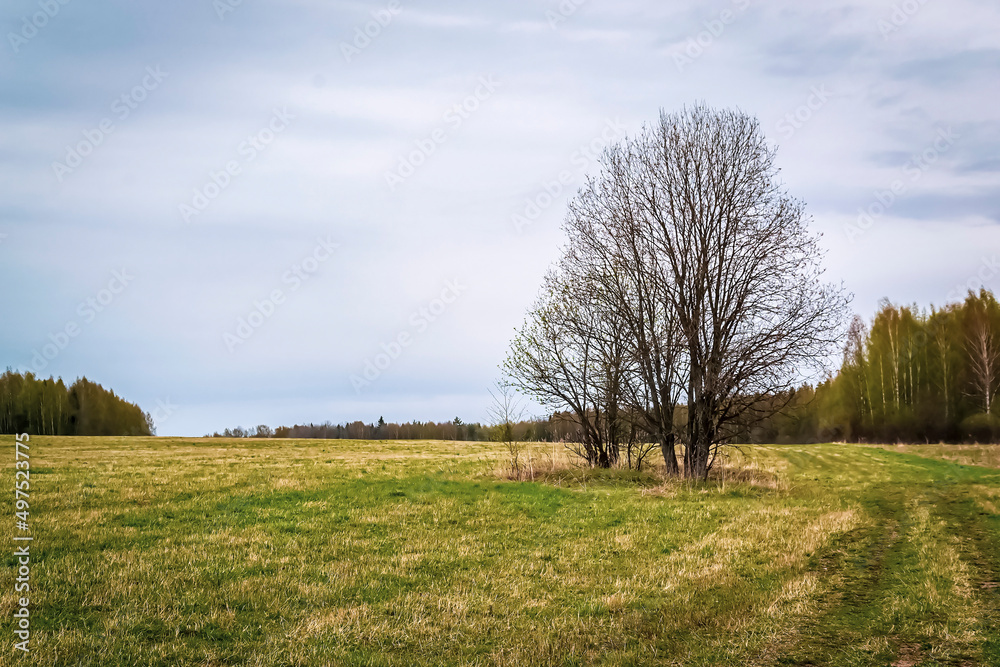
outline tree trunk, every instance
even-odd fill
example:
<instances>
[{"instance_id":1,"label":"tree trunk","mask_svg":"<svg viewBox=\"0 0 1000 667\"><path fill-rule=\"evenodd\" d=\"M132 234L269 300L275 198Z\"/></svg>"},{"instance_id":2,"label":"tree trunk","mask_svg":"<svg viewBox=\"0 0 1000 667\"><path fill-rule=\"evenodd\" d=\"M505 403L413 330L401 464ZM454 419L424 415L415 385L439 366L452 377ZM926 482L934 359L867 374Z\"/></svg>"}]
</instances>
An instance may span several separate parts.
<instances>
[{"instance_id":1,"label":"tree trunk","mask_svg":"<svg viewBox=\"0 0 1000 667\"><path fill-rule=\"evenodd\" d=\"M688 424L688 446L684 455L685 465L684 477L690 479L708 480L708 458L714 434L711 427L711 418L712 412L703 400L695 400L691 406Z\"/></svg>"},{"instance_id":2,"label":"tree trunk","mask_svg":"<svg viewBox=\"0 0 1000 667\"><path fill-rule=\"evenodd\" d=\"M661 436L660 441L660 446L666 467L667 474L671 476L679 476L680 470L675 449L675 437L672 433Z\"/></svg>"}]
</instances>

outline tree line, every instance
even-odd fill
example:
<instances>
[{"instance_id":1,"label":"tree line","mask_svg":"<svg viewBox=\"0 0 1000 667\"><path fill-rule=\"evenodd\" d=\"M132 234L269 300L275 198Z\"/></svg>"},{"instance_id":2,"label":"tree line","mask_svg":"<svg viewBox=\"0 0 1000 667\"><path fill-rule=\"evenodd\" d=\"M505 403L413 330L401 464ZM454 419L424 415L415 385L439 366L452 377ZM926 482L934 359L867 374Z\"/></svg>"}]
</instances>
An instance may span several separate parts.
<instances>
[{"instance_id":1,"label":"tree line","mask_svg":"<svg viewBox=\"0 0 1000 667\"><path fill-rule=\"evenodd\" d=\"M67 387L61 378L42 379L29 372L23 374L14 372L8 368L0 377L0 434L27 433L34 435L75 435L98 436L151 435L155 433L152 418L137 405L124 400L113 392L83 377Z\"/></svg>"},{"instance_id":2,"label":"tree line","mask_svg":"<svg viewBox=\"0 0 1000 667\"><path fill-rule=\"evenodd\" d=\"M897 306L884 299L870 324L857 315L850 324L840 372L815 387L802 387L790 399L788 408L747 435L749 441L808 442L832 440L894 442L996 442L1000 437L1000 402L996 399L1000 383L1000 308L993 292L983 289L978 294L970 292L963 302L922 311L918 306Z\"/></svg>"},{"instance_id":3,"label":"tree line","mask_svg":"<svg viewBox=\"0 0 1000 667\"><path fill-rule=\"evenodd\" d=\"M466 423L457 417L450 422L416 421L405 423L385 422L381 416L377 422L367 423L360 421L340 423L303 424L291 426L270 427L264 424L249 428L237 427L215 432L205 437L226 438L269 438L379 440L426 440L481 441L497 440L498 432L503 426L496 424ZM520 441L570 441L577 436L577 425L569 414L556 413L547 418L517 420L509 426L514 437Z\"/></svg>"}]
</instances>

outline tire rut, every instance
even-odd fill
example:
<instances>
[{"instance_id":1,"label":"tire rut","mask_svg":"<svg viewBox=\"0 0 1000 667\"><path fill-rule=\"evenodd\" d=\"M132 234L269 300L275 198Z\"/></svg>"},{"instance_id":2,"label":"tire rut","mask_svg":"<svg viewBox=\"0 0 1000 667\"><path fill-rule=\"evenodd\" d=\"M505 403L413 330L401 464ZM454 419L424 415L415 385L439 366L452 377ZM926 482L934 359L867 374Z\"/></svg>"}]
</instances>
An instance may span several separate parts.
<instances>
[{"instance_id":1,"label":"tire rut","mask_svg":"<svg viewBox=\"0 0 1000 667\"><path fill-rule=\"evenodd\" d=\"M809 616L792 632L765 650L761 660L762 664L789 665L807 667L827 664L839 654L863 638L851 625L851 621L871 614L873 604L878 601L884 582L887 561L893 561L905 546L900 536L906 533L908 521L904 511L905 499L903 492L897 492L887 499L884 495L867 508L875 515L875 527L856 529L839 536L815 561L809 569L825 580L829 593L824 596L819 611Z\"/></svg>"},{"instance_id":2,"label":"tire rut","mask_svg":"<svg viewBox=\"0 0 1000 667\"><path fill-rule=\"evenodd\" d=\"M948 532L958 539L958 556L969 566L972 595L976 601L980 619L978 630L984 641L981 647L981 655L960 664L971 665L979 664L1000 666L1000 583L1000 518L987 512L966 494L959 495L953 489L938 491L935 516L945 521Z\"/></svg>"}]
</instances>

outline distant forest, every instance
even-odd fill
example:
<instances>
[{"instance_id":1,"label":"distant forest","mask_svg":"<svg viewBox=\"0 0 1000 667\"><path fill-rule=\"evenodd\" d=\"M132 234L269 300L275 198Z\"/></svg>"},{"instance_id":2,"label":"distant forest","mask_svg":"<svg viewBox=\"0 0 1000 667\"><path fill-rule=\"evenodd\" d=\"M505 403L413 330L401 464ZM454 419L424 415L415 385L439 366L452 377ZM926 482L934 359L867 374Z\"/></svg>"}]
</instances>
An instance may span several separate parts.
<instances>
[{"instance_id":1,"label":"distant forest","mask_svg":"<svg viewBox=\"0 0 1000 667\"><path fill-rule=\"evenodd\" d=\"M8 369L0 378L0 434L25 433L32 435L101 435L105 436L150 435L154 432L151 418L136 405L116 396L114 392L84 378L77 379L68 389L62 379L41 379L29 372L23 375Z\"/></svg>"},{"instance_id":2,"label":"distant forest","mask_svg":"<svg viewBox=\"0 0 1000 667\"><path fill-rule=\"evenodd\" d=\"M378 440L382 439L401 440L428 440L485 441L493 439L497 427L473 423L465 423L458 417L449 422L431 422L387 423L381 418L376 422L366 424L360 421L343 424L307 424L272 428L266 425L249 428L238 427L215 433L205 437L287 438ZM547 419L525 420L514 425L515 436L522 441L566 441L574 439L578 428L574 420L567 414L558 413Z\"/></svg>"}]
</instances>

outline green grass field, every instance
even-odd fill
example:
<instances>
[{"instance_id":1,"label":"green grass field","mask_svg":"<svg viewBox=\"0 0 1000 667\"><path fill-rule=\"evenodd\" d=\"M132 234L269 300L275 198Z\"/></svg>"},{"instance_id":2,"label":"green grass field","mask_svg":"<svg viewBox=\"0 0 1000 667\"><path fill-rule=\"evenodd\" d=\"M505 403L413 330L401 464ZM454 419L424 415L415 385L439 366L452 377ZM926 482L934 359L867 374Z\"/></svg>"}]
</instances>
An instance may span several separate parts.
<instances>
[{"instance_id":1,"label":"green grass field","mask_svg":"<svg viewBox=\"0 0 1000 667\"><path fill-rule=\"evenodd\" d=\"M1000 470L983 466L1000 460L990 448L818 446L751 447L733 459L725 477L703 484L665 483L656 475L568 468L559 449L534 450L535 482L513 482L499 478L500 451L487 443L211 440L160 438L35 438L31 440L32 650L27 656L13 655L14 546L5 547L0 664L62 665L1000 665ZM2 437L7 489L2 492L7 545L14 545L13 436Z\"/></svg>"}]
</instances>

